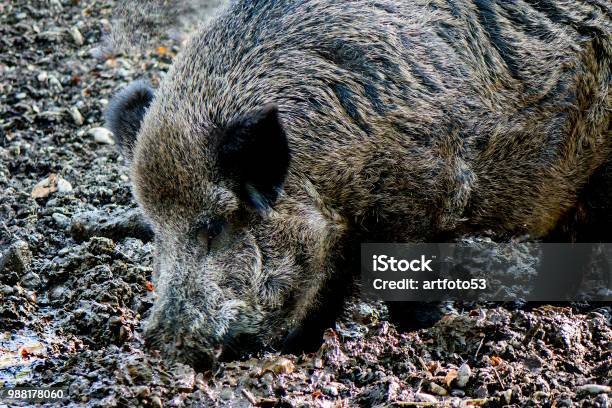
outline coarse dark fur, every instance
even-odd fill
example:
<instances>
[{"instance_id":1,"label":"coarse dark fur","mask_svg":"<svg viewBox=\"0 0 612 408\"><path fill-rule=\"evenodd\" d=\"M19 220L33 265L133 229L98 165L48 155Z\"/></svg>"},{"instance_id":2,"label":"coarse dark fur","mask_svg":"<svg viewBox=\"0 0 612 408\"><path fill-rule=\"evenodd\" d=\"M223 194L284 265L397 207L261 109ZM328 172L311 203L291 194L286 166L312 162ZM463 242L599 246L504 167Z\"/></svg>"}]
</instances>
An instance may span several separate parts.
<instances>
[{"instance_id":1,"label":"coarse dark fur","mask_svg":"<svg viewBox=\"0 0 612 408\"><path fill-rule=\"evenodd\" d=\"M218 18L195 34L164 79L146 113L135 142L131 171L135 196L157 232L156 285L158 296L144 333L150 344L170 357L205 366L218 358L264 346L278 347L289 332L289 343L319 336L321 328L333 322L345 296L353 290L360 242L445 241L461 234L489 231L502 235L528 234L536 240L561 231L586 231L580 239L587 240L597 217L597 239L604 239L612 226L610 206L611 117L612 7L604 0L351 0L243 0L232 3ZM121 122L111 117L109 126L124 138ZM115 100L110 111L123 111L125 96Z\"/></svg>"}]
</instances>

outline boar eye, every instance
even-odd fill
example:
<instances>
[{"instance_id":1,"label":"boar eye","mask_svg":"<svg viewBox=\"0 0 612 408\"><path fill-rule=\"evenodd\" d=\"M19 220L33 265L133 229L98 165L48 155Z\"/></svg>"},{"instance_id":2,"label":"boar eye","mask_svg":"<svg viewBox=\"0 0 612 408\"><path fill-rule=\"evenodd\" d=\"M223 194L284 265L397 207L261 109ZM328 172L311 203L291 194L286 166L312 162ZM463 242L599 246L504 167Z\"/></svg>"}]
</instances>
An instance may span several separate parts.
<instances>
[{"instance_id":1,"label":"boar eye","mask_svg":"<svg viewBox=\"0 0 612 408\"><path fill-rule=\"evenodd\" d=\"M203 246L204 244L209 251L216 237L220 235L223 230L224 224L223 222L216 220L204 222L197 226L196 235L198 240Z\"/></svg>"}]
</instances>

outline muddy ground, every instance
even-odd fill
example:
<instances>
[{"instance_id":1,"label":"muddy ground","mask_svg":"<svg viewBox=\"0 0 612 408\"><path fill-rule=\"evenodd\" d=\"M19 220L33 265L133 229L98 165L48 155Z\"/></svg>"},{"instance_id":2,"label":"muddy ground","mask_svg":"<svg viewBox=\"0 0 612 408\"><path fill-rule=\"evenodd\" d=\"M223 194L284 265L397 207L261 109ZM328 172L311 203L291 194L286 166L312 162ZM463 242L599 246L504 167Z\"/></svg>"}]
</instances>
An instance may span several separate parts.
<instances>
[{"instance_id":1,"label":"muddy ground","mask_svg":"<svg viewBox=\"0 0 612 408\"><path fill-rule=\"evenodd\" d=\"M140 53L108 55L100 48L103 32L108 31L112 2L108 0L0 1L0 254L0 388L17 385L65 387L71 395L59 405L80 406L359 406L608 406L612 381L612 311L609 304L584 307L540 307L533 310L480 305L467 307L449 306L447 315L431 329L399 334L387 320L384 306L353 300L334 331L329 331L319 352L301 356L266 354L241 362L225 363L213 372L198 373L185 366L168 363L143 348L139 327L155 296L151 280L151 234L142 224L131 195L126 168L102 126L104 109L112 94L133 79L144 76L156 85L178 50L176 42L163 38ZM0 407L20 404L0 400Z\"/></svg>"}]
</instances>

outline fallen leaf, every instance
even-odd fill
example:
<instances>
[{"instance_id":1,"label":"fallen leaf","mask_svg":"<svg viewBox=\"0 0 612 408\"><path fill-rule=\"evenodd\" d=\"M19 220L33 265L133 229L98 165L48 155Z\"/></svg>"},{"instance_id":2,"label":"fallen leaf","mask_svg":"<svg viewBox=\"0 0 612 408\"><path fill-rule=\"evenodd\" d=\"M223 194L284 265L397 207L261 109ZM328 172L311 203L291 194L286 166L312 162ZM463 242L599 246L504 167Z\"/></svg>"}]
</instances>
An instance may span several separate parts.
<instances>
[{"instance_id":1,"label":"fallen leaf","mask_svg":"<svg viewBox=\"0 0 612 408\"><path fill-rule=\"evenodd\" d=\"M283 357L279 357L279 358L266 361L263 366L262 372L265 373L267 370L275 374L288 374L293 372L295 367L292 361L288 359Z\"/></svg>"},{"instance_id":2,"label":"fallen leaf","mask_svg":"<svg viewBox=\"0 0 612 408\"><path fill-rule=\"evenodd\" d=\"M494 356L491 358L491 362L494 367L501 365L504 362L502 358L497 356Z\"/></svg>"},{"instance_id":3,"label":"fallen leaf","mask_svg":"<svg viewBox=\"0 0 612 408\"><path fill-rule=\"evenodd\" d=\"M453 369L450 369L446 375L444 380L448 388L451 384L454 379L457 378L458 374L457 375L457 370Z\"/></svg>"},{"instance_id":4,"label":"fallen leaf","mask_svg":"<svg viewBox=\"0 0 612 408\"><path fill-rule=\"evenodd\" d=\"M440 367L440 366L439 362L435 361L431 361L427 366L429 372L430 371L433 375Z\"/></svg>"}]
</instances>

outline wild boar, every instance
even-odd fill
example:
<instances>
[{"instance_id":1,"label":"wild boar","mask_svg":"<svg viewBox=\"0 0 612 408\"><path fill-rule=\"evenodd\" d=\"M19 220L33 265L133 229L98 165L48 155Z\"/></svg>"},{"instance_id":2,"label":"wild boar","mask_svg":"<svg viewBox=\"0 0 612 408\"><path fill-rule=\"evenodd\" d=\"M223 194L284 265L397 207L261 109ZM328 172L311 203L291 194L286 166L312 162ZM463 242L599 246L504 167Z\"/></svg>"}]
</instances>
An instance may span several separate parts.
<instances>
[{"instance_id":1,"label":"wild boar","mask_svg":"<svg viewBox=\"0 0 612 408\"><path fill-rule=\"evenodd\" d=\"M571 239L577 240L604 239L612 227L610 206L612 15L610 3L602 0L351 0L237 0L191 38L156 91L139 81L119 93L110 105L106 119L129 161L135 198L156 232L155 282L158 295L144 334L149 344L171 358L202 366L261 347L306 347L313 344L340 313L345 297L354 291L361 242L443 242L463 234L491 231L501 236L528 234L535 239Z\"/></svg>"}]
</instances>

